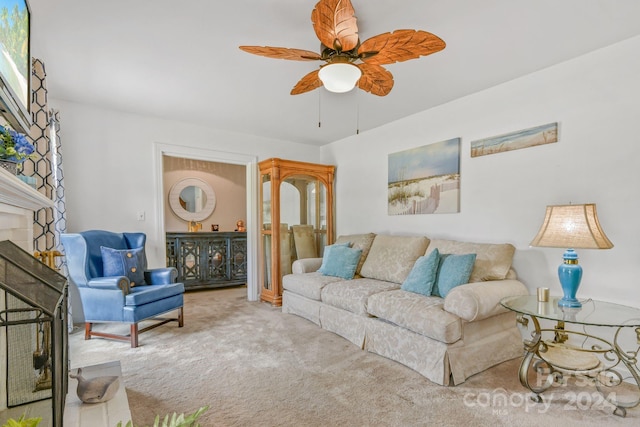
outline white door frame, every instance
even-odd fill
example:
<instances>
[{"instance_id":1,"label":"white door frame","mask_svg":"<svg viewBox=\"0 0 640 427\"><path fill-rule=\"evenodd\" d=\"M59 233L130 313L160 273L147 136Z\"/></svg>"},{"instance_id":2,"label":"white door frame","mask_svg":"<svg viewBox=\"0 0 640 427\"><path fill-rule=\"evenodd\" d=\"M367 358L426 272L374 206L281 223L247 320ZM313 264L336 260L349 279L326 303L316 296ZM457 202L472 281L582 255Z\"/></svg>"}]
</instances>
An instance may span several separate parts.
<instances>
[{"instance_id":1,"label":"white door frame","mask_svg":"<svg viewBox=\"0 0 640 427\"><path fill-rule=\"evenodd\" d=\"M167 156L209 161L223 163L242 165L246 166L246 202L247 210L246 214L247 222L247 297L249 301L257 301L259 297L258 274L258 240L257 177L257 156L248 155L191 147L159 143L154 143L155 182L156 196L154 200L157 218L157 241L165 243L162 247L166 247L165 219L164 215L163 166L163 156Z\"/></svg>"}]
</instances>

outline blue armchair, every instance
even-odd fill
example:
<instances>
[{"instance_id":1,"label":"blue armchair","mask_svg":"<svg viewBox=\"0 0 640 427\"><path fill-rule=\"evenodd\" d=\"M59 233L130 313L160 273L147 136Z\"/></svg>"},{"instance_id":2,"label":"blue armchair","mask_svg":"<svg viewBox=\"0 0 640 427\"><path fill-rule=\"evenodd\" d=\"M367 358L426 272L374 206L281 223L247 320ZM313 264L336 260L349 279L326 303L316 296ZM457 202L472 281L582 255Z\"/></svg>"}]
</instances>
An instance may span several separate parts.
<instances>
[{"instance_id":1,"label":"blue armchair","mask_svg":"<svg viewBox=\"0 0 640 427\"><path fill-rule=\"evenodd\" d=\"M78 288L85 319L85 340L89 339L93 336L130 341L132 349L138 346L138 334L172 321L177 321L179 327L183 327L183 302L184 284L176 283L177 271L174 267L147 270L144 249L146 238L145 233L117 233L99 230L93 230L74 234L61 234L61 241L64 247L69 278ZM93 323L121 322L130 324L130 335L119 335L92 330ZM137 324L144 320L155 320L150 326L140 329ZM158 316L177 310L177 318L159 318Z\"/></svg>"}]
</instances>

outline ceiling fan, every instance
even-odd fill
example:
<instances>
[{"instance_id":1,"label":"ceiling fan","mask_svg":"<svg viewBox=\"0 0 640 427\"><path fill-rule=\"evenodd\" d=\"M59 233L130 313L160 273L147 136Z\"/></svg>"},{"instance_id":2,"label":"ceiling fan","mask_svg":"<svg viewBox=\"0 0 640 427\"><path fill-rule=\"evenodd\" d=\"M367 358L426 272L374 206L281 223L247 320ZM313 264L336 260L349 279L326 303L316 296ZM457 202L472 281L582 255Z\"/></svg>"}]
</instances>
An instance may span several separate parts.
<instances>
[{"instance_id":1,"label":"ceiling fan","mask_svg":"<svg viewBox=\"0 0 640 427\"><path fill-rule=\"evenodd\" d=\"M388 95L394 84L393 75L381 65L414 59L437 52L445 48L446 44L442 39L426 31L409 29L380 34L360 43L355 12L350 0L320 0L312 11L311 18L316 35L321 43L321 53L301 49L265 46L239 46L245 52L272 58L303 61L323 61L327 63L304 76L292 89L291 94L295 95L308 92L324 85L327 90L334 92L347 92L356 86L365 91L380 96Z\"/></svg>"}]
</instances>

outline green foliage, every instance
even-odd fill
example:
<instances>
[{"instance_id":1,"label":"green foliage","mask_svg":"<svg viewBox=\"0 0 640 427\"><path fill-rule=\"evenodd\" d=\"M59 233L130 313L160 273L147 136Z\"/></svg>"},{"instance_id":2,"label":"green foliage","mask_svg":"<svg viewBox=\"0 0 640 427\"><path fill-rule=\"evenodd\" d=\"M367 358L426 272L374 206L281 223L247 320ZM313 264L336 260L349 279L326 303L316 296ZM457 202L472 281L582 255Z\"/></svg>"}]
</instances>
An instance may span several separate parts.
<instances>
[{"instance_id":1,"label":"green foliage","mask_svg":"<svg viewBox=\"0 0 640 427\"><path fill-rule=\"evenodd\" d=\"M25 419L24 413L17 421L11 418L7 420L7 422L1 427L35 427L42 421L42 417L31 418Z\"/></svg>"},{"instance_id":2,"label":"green foliage","mask_svg":"<svg viewBox=\"0 0 640 427\"><path fill-rule=\"evenodd\" d=\"M183 414L178 415L174 412L171 416L167 414L161 422L160 415L156 416L153 427L201 427L197 421L200 417L210 406L200 407L194 414L186 416ZM135 427L130 420L125 427ZM118 422L117 427L122 427L122 422Z\"/></svg>"}]
</instances>

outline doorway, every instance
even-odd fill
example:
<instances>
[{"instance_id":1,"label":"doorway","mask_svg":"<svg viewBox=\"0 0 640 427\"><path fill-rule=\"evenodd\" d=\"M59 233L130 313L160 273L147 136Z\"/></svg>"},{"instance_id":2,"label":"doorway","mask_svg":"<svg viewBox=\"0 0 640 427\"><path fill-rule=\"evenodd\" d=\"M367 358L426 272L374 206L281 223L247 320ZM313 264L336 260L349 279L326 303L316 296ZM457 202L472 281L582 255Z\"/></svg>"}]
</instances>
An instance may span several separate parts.
<instances>
[{"instance_id":1,"label":"doorway","mask_svg":"<svg viewBox=\"0 0 640 427\"><path fill-rule=\"evenodd\" d=\"M189 147L157 143L154 144L155 178L156 194L155 201L156 215L158 219L156 234L157 241L166 243L164 196L165 190L163 180L163 160L164 156L187 159L244 166L246 175L246 218L247 240L247 297L249 301L257 301L259 296L258 277L258 267L257 208L257 157L255 156Z\"/></svg>"}]
</instances>

